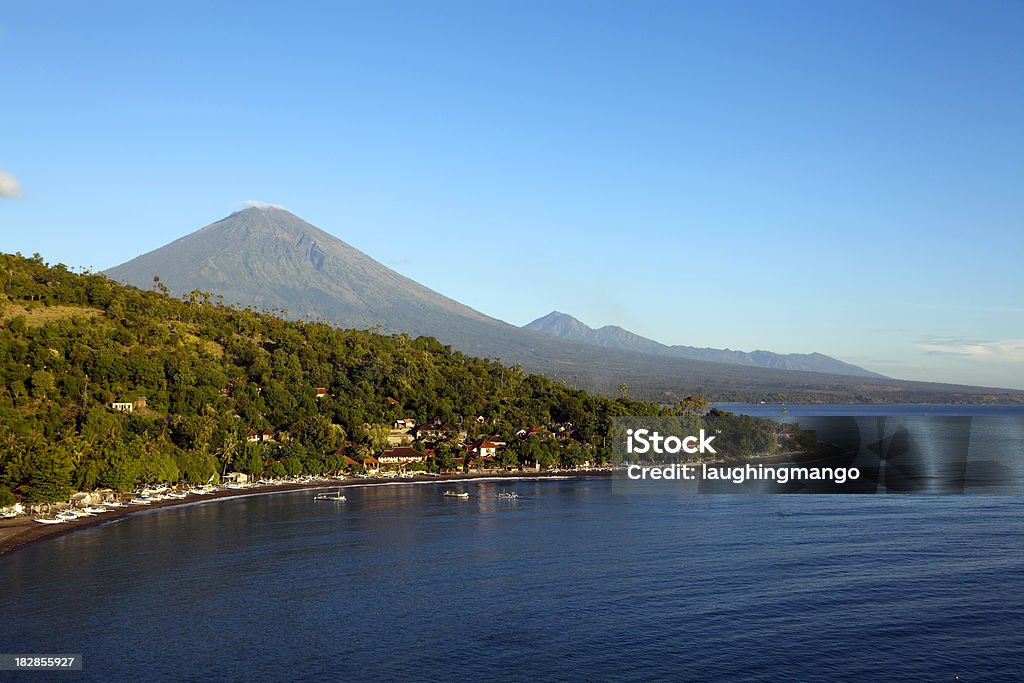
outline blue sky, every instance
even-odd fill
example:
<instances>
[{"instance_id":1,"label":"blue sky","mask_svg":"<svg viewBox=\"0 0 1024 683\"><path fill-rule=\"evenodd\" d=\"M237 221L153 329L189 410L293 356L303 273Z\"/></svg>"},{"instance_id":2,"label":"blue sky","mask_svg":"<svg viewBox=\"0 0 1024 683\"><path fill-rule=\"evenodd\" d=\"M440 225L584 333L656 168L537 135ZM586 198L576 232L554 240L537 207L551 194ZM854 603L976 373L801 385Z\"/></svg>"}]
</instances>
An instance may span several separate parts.
<instances>
[{"instance_id":1,"label":"blue sky","mask_svg":"<svg viewBox=\"0 0 1024 683\"><path fill-rule=\"evenodd\" d=\"M278 203L404 274L495 317L520 325L557 308L593 326L616 324L667 343L794 352L819 351L895 377L1024 388L1024 41L1024 4L1017 2L560 2L432 1L336 3L6 1L0 17L0 196L0 251L41 252L48 261L103 270L226 216L248 198Z\"/></svg>"}]
</instances>

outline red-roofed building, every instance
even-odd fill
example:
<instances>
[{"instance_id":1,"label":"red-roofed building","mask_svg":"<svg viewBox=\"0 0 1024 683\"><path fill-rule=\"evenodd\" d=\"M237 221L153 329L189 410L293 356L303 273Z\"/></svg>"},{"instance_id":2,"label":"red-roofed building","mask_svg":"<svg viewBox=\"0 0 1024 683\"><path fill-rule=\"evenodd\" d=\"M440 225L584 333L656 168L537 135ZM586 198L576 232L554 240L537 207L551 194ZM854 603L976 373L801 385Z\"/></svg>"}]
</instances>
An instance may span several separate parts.
<instances>
[{"instance_id":1,"label":"red-roofed building","mask_svg":"<svg viewBox=\"0 0 1024 683\"><path fill-rule=\"evenodd\" d=\"M538 426L522 429L516 432L516 435L523 439L527 439L533 437L540 437L548 435L550 433L547 428Z\"/></svg>"},{"instance_id":2,"label":"red-roofed building","mask_svg":"<svg viewBox=\"0 0 1024 683\"><path fill-rule=\"evenodd\" d=\"M408 447L398 447L378 453L376 458L382 466L388 466L400 469L404 469L406 465L413 463L423 463L426 459L426 455L415 449Z\"/></svg>"},{"instance_id":3,"label":"red-roofed building","mask_svg":"<svg viewBox=\"0 0 1024 683\"><path fill-rule=\"evenodd\" d=\"M493 458L501 444L485 439L475 443L466 445L466 451L470 456L485 458Z\"/></svg>"}]
</instances>

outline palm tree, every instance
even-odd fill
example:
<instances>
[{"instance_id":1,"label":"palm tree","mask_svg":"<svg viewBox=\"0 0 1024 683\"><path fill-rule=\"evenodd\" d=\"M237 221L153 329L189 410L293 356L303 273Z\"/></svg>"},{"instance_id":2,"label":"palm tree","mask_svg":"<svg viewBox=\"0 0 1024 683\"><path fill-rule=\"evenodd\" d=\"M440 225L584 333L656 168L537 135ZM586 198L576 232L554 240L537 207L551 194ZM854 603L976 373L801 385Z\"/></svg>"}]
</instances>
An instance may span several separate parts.
<instances>
[{"instance_id":1,"label":"palm tree","mask_svg":"<svg viewBox=\"0 0 1024 683\"><path fill-rule=\"evenodd\" d=\"M217 451L217 457L221 460L223 467L221 476L226 475L229 465L233 464L241 441L229 434L225 436L224 442Z\"/></svg>"}]
</instances>

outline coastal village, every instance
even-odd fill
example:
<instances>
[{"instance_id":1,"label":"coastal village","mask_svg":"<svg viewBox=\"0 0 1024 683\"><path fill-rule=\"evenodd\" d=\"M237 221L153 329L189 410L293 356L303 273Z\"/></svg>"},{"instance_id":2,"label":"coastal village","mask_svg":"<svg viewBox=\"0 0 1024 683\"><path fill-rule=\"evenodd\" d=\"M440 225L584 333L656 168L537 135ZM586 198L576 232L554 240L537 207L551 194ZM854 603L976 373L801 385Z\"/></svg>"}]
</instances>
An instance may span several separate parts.
<instances>
[{"instance_id":1,"label":"coastal village","mask_svg":"<svg viewBox=\"0 0 1024 683\"><path fill-rule=\"evenodd\" d=\"M695 394L660 404L634 399L625 383L612 395L601 395L494 360L467 356L431 338L334 327L321 322L289 321L270 312L226 306L198 290L182 300L171 297L160 281L150 291L124 286L98 274L76 272L17 254L0 256L8 275L0 306L0 341L9 356L0 367L0 512L0 528L21 524L38 529L102 512L124 505L168 505L195 495L222 496L247 487L283 490L339 481L524 476L608 468L612 419L623 416L662 416L685 421L689 433L714 429L719 443L754 453L778 450L777 424L708 409L707 401Z\"/></svg>"},{"instance_id":2,"label":"coastal village","mask_svg":"<svg viewBox=\"0 0 1024 683\"><path fill-rule=\"evenodd\" d=\"M354 480L425 477L468 478L491 476L510 476L546 473L605 471L611 469L597 464L594 449L585 447L575 438L572 423L523 426L507 435L481 415L469 420L476 438L471 438L471 431L437 419L420 425L413 417L397 418L386 429L386 447L375 452L362 454L354 446L345 446L334 451L329 461L337 466L331 471L315 474L286 473L282 476L261 476L255 471L226 471L204 483L184 482L177 484L153 482L130 493L104 489L73 492L66 503L25 504L21 500L21 491L14 489L15 502L0 508L0 518L8 520L26 515L43 524L58 524L97 515L117 508L146 505L259 487L300 487L322 485ZM289 433L281 430L249 428L244 435L246 444L261 446L265 457L261 472L272 472L276 463L274 447L291 440ZM147 400L143 397L130 401L111 402L109 410L119 413L147 412ZM320 399L328 396L326 389L317 387L315 396ZM389 403L396 405L395 399L389 398Z\"/></svg>"},{"instance_id":3,"label":"coastal village","mask_svg":"<svg viewBox=\"0 0 1024 683\"><path fill-rule=\"evenodd\" d=\"M469 420L469 430L436 420L421 424L411 417L399 418L379 430L386 440L386 448L361 455L353 445L338 448L327 461L337 468L320 474L281 472L281 461L273 459L279 447L293 438L283 430L249 428L245 433L245 444L264 454L263 467L232 470L212 477L206 482L152 482L128 492L104 488L73 492L65 502L22 503L22 490L14 489L14 501L0 508L0 555L49 534L96 523L137 510L258 492L279 492L338 485L385 483L390 480L449 481L610 472L610 465L597 463L594 448L585 448L573 435L573 424L525 425L506 435L480 415ZM110 411L121 413L146 412L146 399L110 403ZM445 491L444 496L469 497L466 493ZM345 500L339 493L324 499ZM514 493L501 493L504 497L515 497Z\"/></svg>"},{"instance_id":4,"label":"coastal village","mask_svg":"<svg viewBox=\"0 0 1024 683\"><path fill-rule=\"evenodd\" d=\"M510 477L545 474L610 472L614 467L598 458L596 449L579 439L572 422L522 426L511 431L481 414L464 421L469 427L459 427L438 418L421 424L413 417L396 418L390 425L375 425L385 447L370 453L348 444L328 454L329 470L317 473L289 471L280 458L281 446L293 439L285 430L248 428L243 436L246 445L256 449L257 458L248 460L248 466L213 475L205 482L150 482L129 493L106 488L73 492L66 502L22 503L20 489L13 490L14 501L0 508L0 520L11 520L25 515L42 524L57 524L90 517L119 508L171 503L195 496L228 495L246 488L300 488L363 480L407 479L441 477L452 479L498 476ZM145 396L132 400L109 403L112 413L150 413ZM786 426L774 435L779 447L785 447L795 434L792 426ZM331 396L322 386L314 394L318 401ZM398 410L398 400L388 397L389 406Z\"/></svg>"}]
</instances>

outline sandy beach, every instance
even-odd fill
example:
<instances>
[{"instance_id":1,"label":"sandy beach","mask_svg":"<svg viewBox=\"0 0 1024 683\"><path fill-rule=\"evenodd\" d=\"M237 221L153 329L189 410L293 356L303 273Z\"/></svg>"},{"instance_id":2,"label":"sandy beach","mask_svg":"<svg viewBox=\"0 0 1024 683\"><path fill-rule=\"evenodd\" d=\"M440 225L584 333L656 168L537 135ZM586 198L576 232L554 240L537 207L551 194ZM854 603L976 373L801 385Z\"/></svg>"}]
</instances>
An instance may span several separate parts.
<instances>
[{"instance_id":1,"label":"sandy beach","mask_svg":"<svg viewBox=\"0 0 1024 683\"><path fill-rule=\"evenodd\" d=\"M519 472L433 476L418 475L410 478L352 478L339 481L292 482L275 485L256 485L241 489L223 489L208 495L191 495L184 499L173 499L157 501L147 505L128 505L117 508L110 508L107 512L59 524L48 525L35 522L32 515L24 515L8 520L0 520L0 557L40 540L54 537L137 513L175 506L205 503L228 498L279 493L300 490L396 485L424 483L450 483L510 479L532 479L556 477L589 476L608 476L608 472L594 471L577 473L555 472Z\"/></svg>"}]
</instances>

